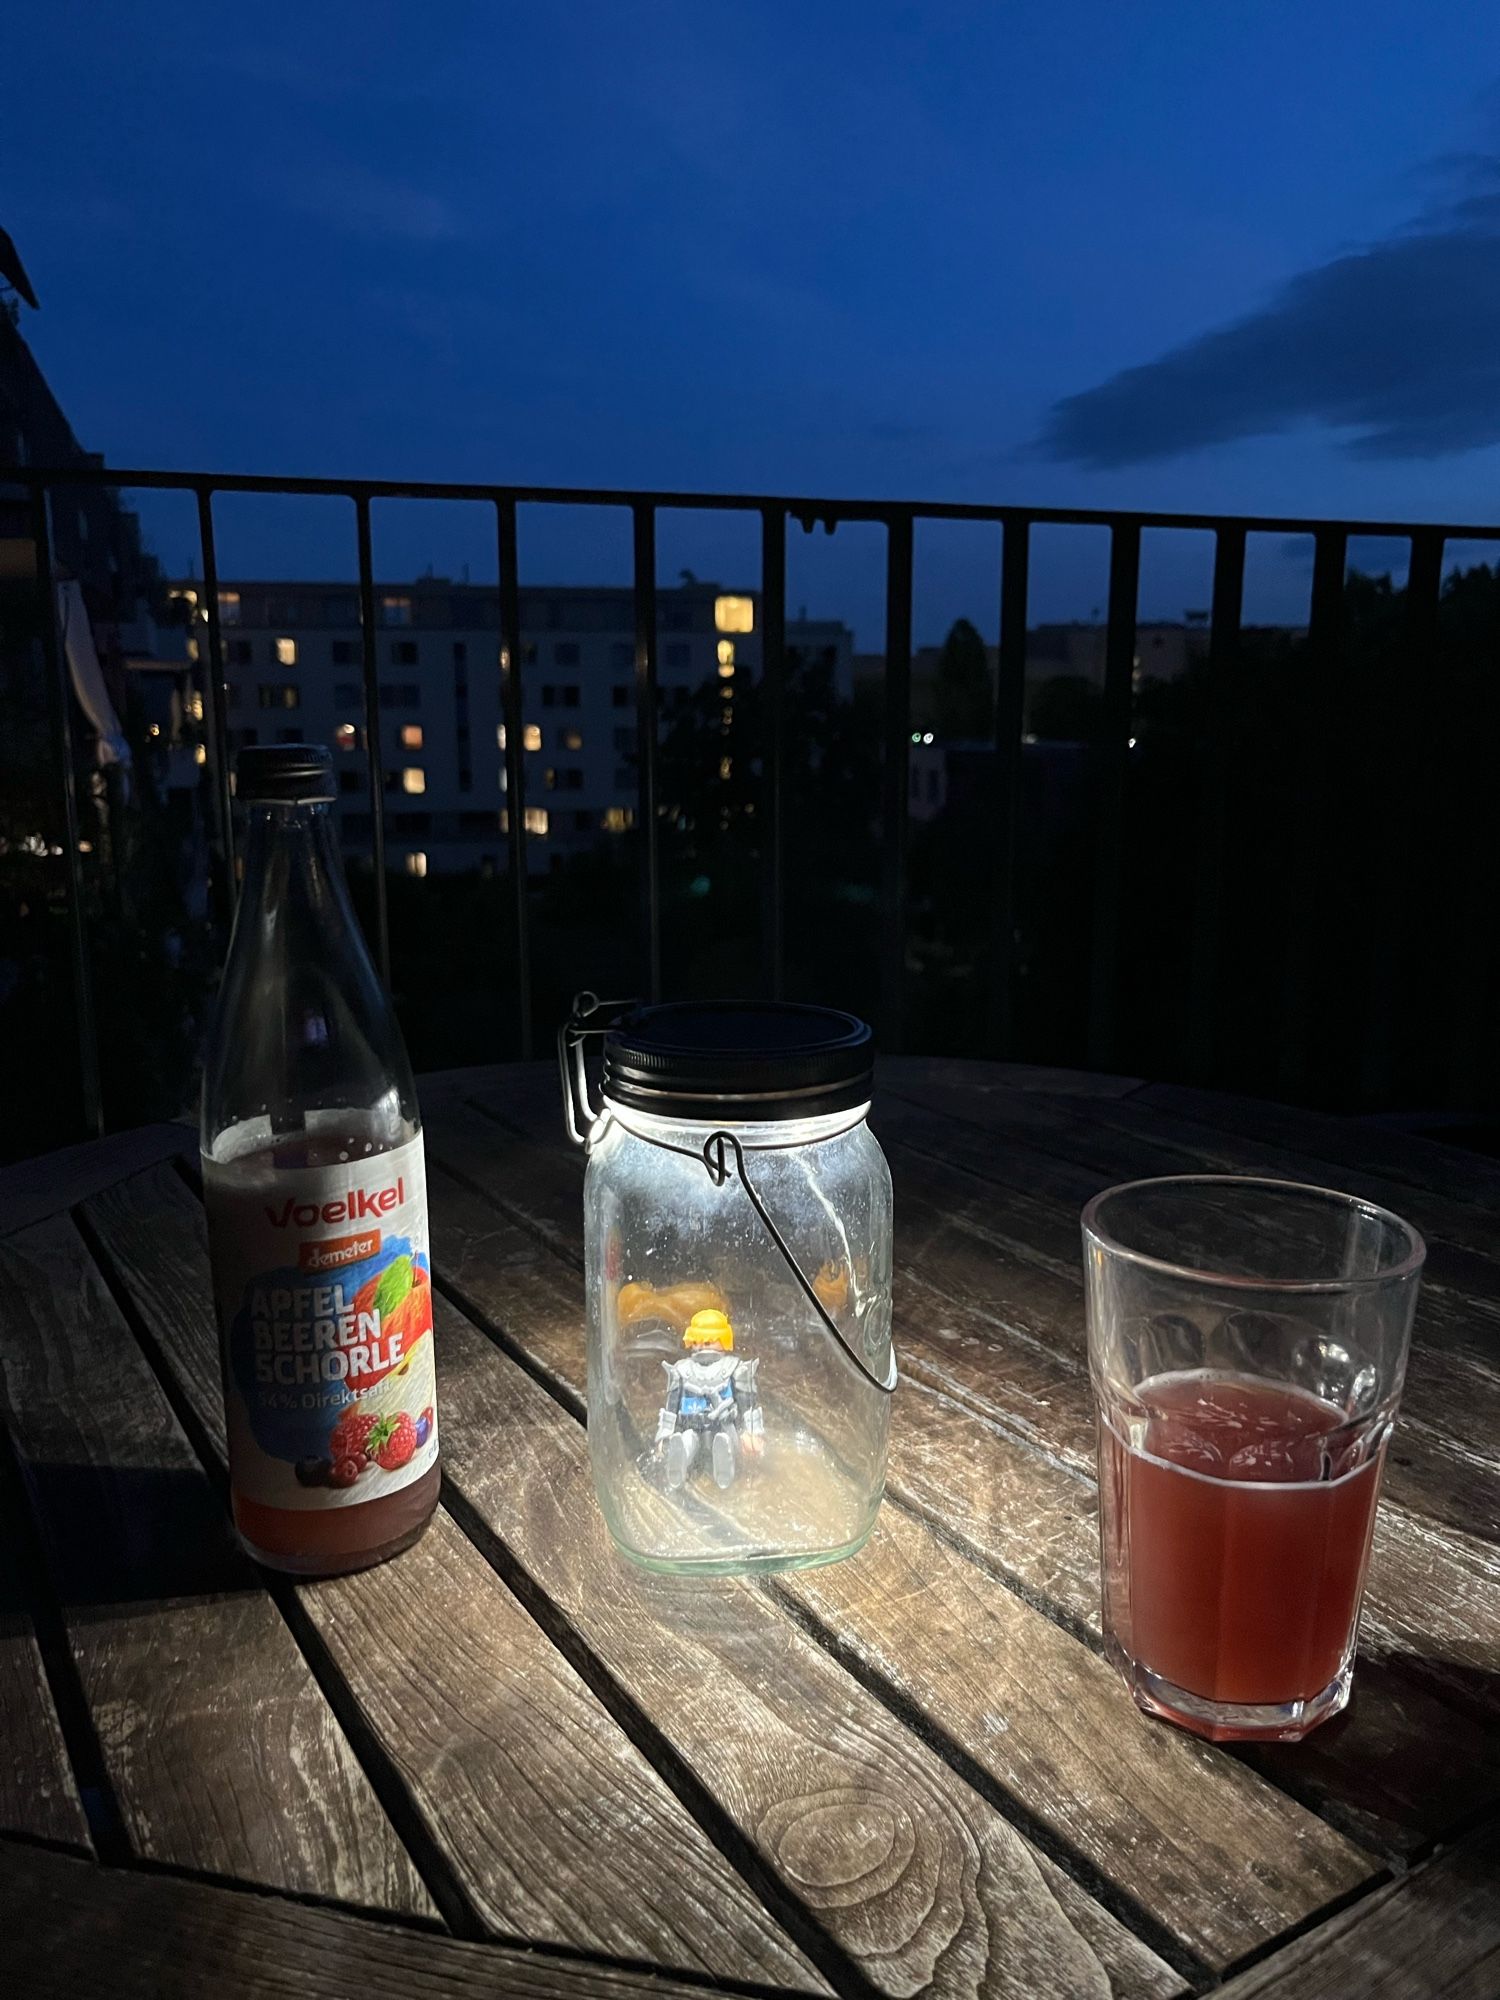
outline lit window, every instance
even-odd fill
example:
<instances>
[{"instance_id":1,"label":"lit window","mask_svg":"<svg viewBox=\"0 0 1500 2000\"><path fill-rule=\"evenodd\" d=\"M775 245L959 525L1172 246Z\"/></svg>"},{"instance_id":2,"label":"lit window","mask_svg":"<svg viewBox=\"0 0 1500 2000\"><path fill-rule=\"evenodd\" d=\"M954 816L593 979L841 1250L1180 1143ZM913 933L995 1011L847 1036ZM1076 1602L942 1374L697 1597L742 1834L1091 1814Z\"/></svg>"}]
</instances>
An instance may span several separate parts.
<instances>
[{"instance_id":1,"label":"lit window","mask_svg":"<svg viewBox=\"0 0 1500 2000\"><path fill-rule=\"evenodd\" d=\"M381 623L385 626L409 626L412 621L412 603L410 597L400 596L386 596L381 599Z\"/></svg>"},{"instance_id":2,"label":"lit window","mask_svg":"<svg viewBox=\"0 0 1500 2000\"><path fill-rule=\"evenodd\" d=\"M358 748L358 731L356 725L349 723L342 723L335 728L335 742L338 749L348 752Z\"/></svg>"},{"instance_id":3,"label":"lit window","mask_svg":"<svg viewBox=\"0 0 1500 2000\"><path fill-rule=\"evenodd\" d=\"M428 858L426 853L422 851L407 852L405 859L406 872L413 877L424 878L428 871Z\"/></svg>"},{"instance_id":4,"label":"lit window","mask_svg":"<svg viewBox=\"0 0 1500 2000\"><path fill-rule=\"evenodd\" d=\"M583 747L583 738L581 732L575 729L564 731L564 747L570 751L581 751Z\"/></svg>"},{"instance_id":5,"label":"lit window","mask_svg":"<svg viewBox=\"0 0 1500 2000\"><path fill-rule=\"evenodd\" d=\"M189 694L187 701L187 713L192 720L201 722L204 714L204 704L202 695L196 692Z\"/></svg>"},{"instance_id":6,"label":"lit window","mask_svg":"<svg viewBox=\"0 0 1500 2000\"><path fill-rule=\"evenodd\" d=\"M405 793L414 795L424 793L426 788L425 771L419 767L404 767L401 773L401 785Z\"/></svg>"},{"instance_id":7,"label":"lit window","mask_svg":"<svg viewBox=\"0 0 1500 2000\"><path fill-rule=\"evenodd\" d=\"M736 670L732 663L721 663L717 670L720 678L727 681L733 679Z\"/></svg>"},{"instance_id":8,"label":"lit window","mask_svg":"<svg viewBox=\"0 0 1500 2000\"><path fill-rule=\"evenodd\" d=\"M539 751L542 745L541 730L539 724L525 724L523 736L524 748L528 751Z\"/></svg>"},{"instance_id":9,"label":"lit window","mask_svg":"<svg viewBox=\"0 0 1500 2000\"><path fill-rule=\"evenodd\" d=\"M720 667L733 667L735 660L735 650L734 641L727 639L721 639L717 646L717 656Z\"/></svg>"},{"instance_id":10,"label":"lit window","mask_svg":"<svg viewBox=\"0 0 1500 2000\"><path fill-rule=\"evenodd\" d=\"M732 760L726 756L720 759L719 772L720 779L726 781L730 778L732 769Z\"/></svg>"},{"instance_id":11,"label":"lit window","mask_svg":"<svg viewBox=\"0 0 1500 2000\"><path fill-rule=\"evenodd\" d=\"M411 724L401 725L400 738L402 746L409 749L421 749L423 745L423 730L421 725Z\"/></svg>"},{"instance_id":12,"label":"lit window","mask_svg":"<svg viewBox=\"0 0 1500 2000\"><path fill-rule=\"evenodd\" d=\"M546 809L534 807L527 807L524 813L524 826L527 833L546 837L549 827L549 816Z\"/></svg>"},{"instance_id":13,"label":"lit window","mask_svg":"<svg viewBox=\"0 0 1500 2000\"><path fill-rule=\"evenodd\" d=\"M718 631L725 633L751 633L754 628L754 606L751 598L735 596L719 596L715 602L715 621Z\"/></svg>"},{"instance_id":14,"label":"lit window","mask_svg":"<svg viewBox=\"0 0 1500 2000\"><path fill-rule=\"evenodd\" d=\"M497 740L498 746L501 751L505 750L507 746L507 736L506 725L502 723L497 727Z\"/></svg>"},{"instance_id":15,"label":"lit window","mask_svg":"<svg viewBox=\"0 0 1500 2000\"><path fill-rule=\"evenodd\" d=\"M277 663L285 667L295 666L297 662L297 645L294 638L286 636L276 638L274 644Z\"/></svg>"},{"instance_id":16,"label":"lit window","mask_svg":"<svg viewBox=\"0 0 1500 2000\"><path fill-rule=\"evenodd\" d=\"M195 747L195 760L198 766L205 766L207 762L207 750L206 745L200 742Z\"/></svg>"},{"instance_id":17,"label":"lit window","mask_svg":"<svg viewBox=\"0 0 1500 2000\"><path fill-rule=\"evenodd\" d=\"M221 625L238 625L241 620L241 601L239 592L221 591L218 595L219 618Z\"/></svg>"},{"instance_id":18,"label":"lit window","mask_svg":"<svg viewBox=\"0 0 1500 2000\"><path fill-rule=\"evenodd\" d=\"M605 809L603 816L603 829L610 832L619 832L630 829L634 822L634 812L631 807L612 806Z\"/></svg>"},{"instance_id":19,"label":"lit window","mask_svg":"<svg viewBox=\"0 0 1500 2000\"><path fill-rule=\"evenodd\" d=\"M721 700L728 702L733 700L733 691L730 686L726 685L719 690Z\"/></svg>"}]
</instances>

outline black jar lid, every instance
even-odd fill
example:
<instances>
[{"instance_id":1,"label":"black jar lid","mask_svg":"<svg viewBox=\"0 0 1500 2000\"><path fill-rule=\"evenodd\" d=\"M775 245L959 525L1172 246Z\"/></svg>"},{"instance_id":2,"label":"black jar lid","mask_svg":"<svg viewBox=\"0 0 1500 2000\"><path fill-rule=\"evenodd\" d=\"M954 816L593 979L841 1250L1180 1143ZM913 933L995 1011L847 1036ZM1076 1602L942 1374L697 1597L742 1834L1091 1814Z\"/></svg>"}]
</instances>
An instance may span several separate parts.
<instances>
[{"instance_id":1,"label":"black jar lid","mask_svg":"<svg viewBox=\"0 0 1500 2000\"><path fill-rule=\"evenodd\" d=\"M872 1089L874 1045L870 1027L849 1013L815 1006L751 1000L642 1006L622 1017L605 1033L602 1084L605 1097L614 1104L664 1117L721 1123L823 1116L868 1103Z\"/></svg>"},{"instance_id":2,"label":"black jar lid","mask_svg":"<svg viewBox=\"0 0 1500 2000\"><path fill-rule=\"evenodd\" d=\"M325 745L297 744L243 747L236 756L236 795L243 804L296 804L330 803L338 796L333 779L332 755Z\"/></svg>"}]
</instances>

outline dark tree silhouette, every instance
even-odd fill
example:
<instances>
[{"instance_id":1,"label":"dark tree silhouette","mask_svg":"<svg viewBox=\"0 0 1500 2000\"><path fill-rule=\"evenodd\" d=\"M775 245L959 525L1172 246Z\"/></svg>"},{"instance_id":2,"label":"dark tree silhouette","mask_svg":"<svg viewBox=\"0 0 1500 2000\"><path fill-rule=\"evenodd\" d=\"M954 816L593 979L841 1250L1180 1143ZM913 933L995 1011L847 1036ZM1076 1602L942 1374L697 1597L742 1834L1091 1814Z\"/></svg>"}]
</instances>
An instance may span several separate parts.
<instances>
[{"instance_id":1,"label":"dark tree silhouette","mask_svg":"<svg viewBox=\"0 0 1500 2000\"><path fill-rule=\"evenodd\" d=\"M978 631L967 618L959 618L951 627L941 649L934 672L933 699L934 729L941 741L987 738L992 728L993 694L985 646Z\"/></svg>"}]
</instances>

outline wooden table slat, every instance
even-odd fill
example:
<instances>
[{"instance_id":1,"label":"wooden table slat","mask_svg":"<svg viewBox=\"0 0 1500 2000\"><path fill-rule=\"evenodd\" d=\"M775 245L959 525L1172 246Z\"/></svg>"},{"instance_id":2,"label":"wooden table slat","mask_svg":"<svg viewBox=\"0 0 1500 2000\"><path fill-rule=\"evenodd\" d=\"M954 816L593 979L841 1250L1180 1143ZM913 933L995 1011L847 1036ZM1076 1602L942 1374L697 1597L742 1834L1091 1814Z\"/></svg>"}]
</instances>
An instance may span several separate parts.
<instances>
[{"instance_id":1,"label":"wooden table slat","mask_svg":"<svg viewBox=\"0 0 1500 2000\"><path fill-rule=\"evenodd\" d=\"M1145 1723L1112 1671L1092 1652L944 1547L924 1524L891 1514L870 1549L849 1562L780 1579L779 1591L812 1613L894 1688L952 1733L965 1753L1039 1824L1217 1969L1371 1877L1373 1865L1344 1839L1221 1753ZM462 1288L478 1287L477 1303L576 1397L583 1391L582 1287L574 1269L536 1269L520 1230L457 1188L444 1203L438 1258ZM435 1164L454 1158L471 1179L526 1201L535 1216L550 1192L549 1241L579 1228L579 1176L559 1179L540 1150L453 1106L428 1125L428 1147ZM911 1394L898 1401L893 1431L898 1442L914 1429Z\"/></svg>"},{"instance_id":2,"label":"wooden table slat","mask_svg":"<svg viewBox=\"0 0 1500 2000\"><path fill-rule=\"evenodd\" d=\"M21 1834L86 1851L92 1849L87 1819L76 1785L34 1632L24 1613L0 1612L0 1835Z\"/></svg>"},{"instance_id":3,"label":"wooden table slat","mask_svg":"<svg viewBox=\"0 0 1500 2000\"><path fill-rule=\"evenodd\" d=\"M1215 2000L1496 2000L1500 1987L1500 1829L1492 1827L1401 1880L1377 1892L1219 1988Z\"/></svg>"},{"instance_id":4,"label":"wooden table slat","mask_svg":"<svg viewBox=\"0 0 1500 2000\"><path fill-rule=\"evenodd\" d=\"M130 1845L141 1858L412 1915L435 1916L428 1897L277 1610L231 1542L221 1506L71 1221L60 1217L32 1225L0 1245L8 1311L0 1325L0 1394L101 1751Z\"/></svg>"},{"instance_id":5,"label":"wooden table slat","mask_svg":"<svg viewBox=\"0 0 1500 2000\"><path fill-rule=\"evenodd\" d=\"M1160 1084L1143 1084L1137 1096L1141 1111L1154 1119L1177 1118L1194 1125L1214 1127L1243 1141L1256 1141L1410 1188L1424 1200L1478 1206L1481 1223L1500 1201L1500 1162L1462 1147L1391 1131L1372 1120L1348 1118L1228 1093ZM1494 1251L1494 1235L1485 1231L1488 1247Z\"/></svg>"},{"instance_id":6,"label":"wooden table slat","mask_svg":"<svg viewBox=\"0 0 1500 2000\"><path fill-rule=\"evenodd\" d=\"M58 1854L0 1840L0 1910L8 1917L6 1991L26 2000L301 2000L304 1995L332 2000L563 2000L724 2000L722 1986L590 1963L573 1956L473 1942L291 1901L149 1873L105 1869Z\"/></svg>"},{"instance_id":7,"label":"wooden table slat","mask_svg":"<svg viewBox=\"0 0 1500 2000\"><path fill-rule=\"evenodd\" d=\"M426 1829L448 1858L478 1922L491 1932L708 1976L826 1992L825 1985L521 1606L441 1509L424 1539L397 1564L297 1588L297 1597L335 1662L370 1729L400 1774ZM200 1205L170 1169L128 1179L88 1202L86 1216L215 1451L224 1456L224 1429L204 1219Z\"/></svg>"}]
</instances>

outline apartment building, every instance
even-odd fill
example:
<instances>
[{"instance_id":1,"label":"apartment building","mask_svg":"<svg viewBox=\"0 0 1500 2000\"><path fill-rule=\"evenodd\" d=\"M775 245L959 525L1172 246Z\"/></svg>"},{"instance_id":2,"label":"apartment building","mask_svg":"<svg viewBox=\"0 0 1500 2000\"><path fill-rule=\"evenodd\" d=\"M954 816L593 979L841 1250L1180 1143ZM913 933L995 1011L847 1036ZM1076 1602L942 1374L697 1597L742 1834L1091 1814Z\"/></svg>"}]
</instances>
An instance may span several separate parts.
<instances>
[{"instance_id":1,"label":"apartment building","mask_svg":"<svg viewBox=\"0 0 1500 2000\"><path fill-rule=\"evenodd\" d=\"M374 589L388 863L415 875L506 866L507 796L499 665L498 595L494 589L428 576ZM629 587L527 586L520 591L528 865L542 870L632 827L637 807L634 599ZM372 832L366 751L362 645L357 590L348 583L242 579L219 585L230 746L305 740L327 742L335 752L343 844L350 855L368 856ZM757 592L687 581L658 591L659 700L662 717L707 682L728 702L759 663L760 610ZM188 579L174 588L198 612L200 586Z\"/></svg>"}]
</instances>

